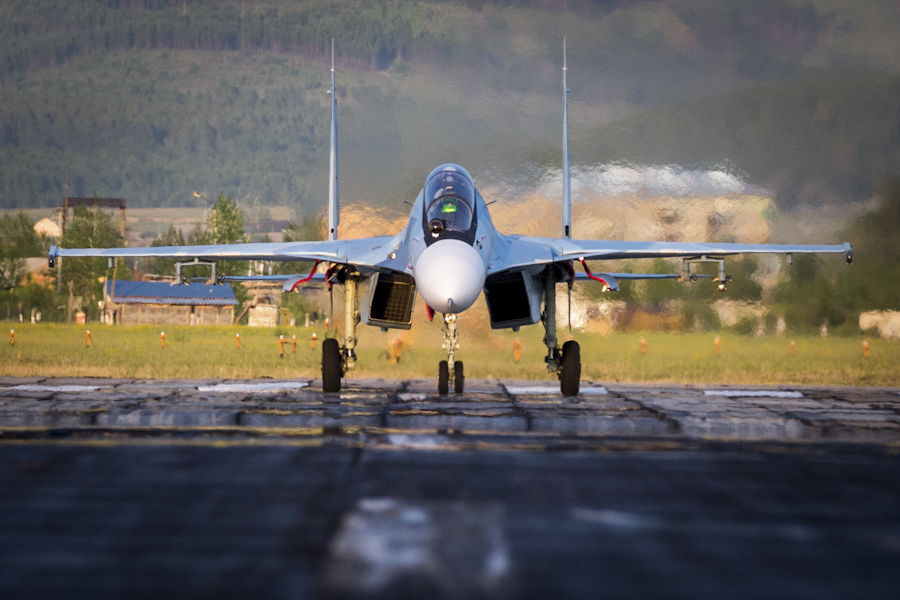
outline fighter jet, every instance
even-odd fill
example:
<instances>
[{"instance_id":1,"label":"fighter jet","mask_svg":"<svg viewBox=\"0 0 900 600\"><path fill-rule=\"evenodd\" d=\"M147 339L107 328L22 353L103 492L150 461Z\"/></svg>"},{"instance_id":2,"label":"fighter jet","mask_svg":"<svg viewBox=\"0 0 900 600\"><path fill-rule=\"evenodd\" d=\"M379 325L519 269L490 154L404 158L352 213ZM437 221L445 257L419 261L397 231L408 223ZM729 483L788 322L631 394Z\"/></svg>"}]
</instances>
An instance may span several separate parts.
<instances>
[{"instance_id":1,"label":"fighter jet","mask_svg":"<svg viewBox=\"0 0 900 600\"><path fill-rule=\"evenodd\" d=\"M703 276L690 272L693 266L703 263L717 263L716 285L724 291L730 278L726 273L725 257L741 254L785 254L790 258L797 253L843 253L850 264L853 250L848 242L840 245L788 245L646 241L572 240L571 197L569 180L567 71L564 48L563 69L563 228L559 239L502 234L493 225L488 207L467 170L456 164L439 165L428 174L411 210L407 224L397 235L359 239L337 239L339 219L337 117L333 52L331 72L331 142L328 229L326 241L134 248L50 248L49 265L54 268L58 257L149 257L178 259L176 283L183 283L182 268L188 265L208 265L216 282L226 279L217 276L217 260L316 261L310 275L282 276L286 293L323 270L327 286L344 286L344 322L343 341L331 336L322 343L322 391L336 393L356 363L357 323L383 328L410 329L416 294L423 298L430 318L439 314L443 327L443 349L448 357L438 364L437 388L440 395L464 390L464 364L455 358L459 348L457 318L484 293L492 329L506 329L543 323L547 353L544 359L549 373L558 377L563 396L577 396L580 387L581 359L578 341L567 341L560 347L557 335L556 288L560 283L570 286L579 279L598 281L605 291L618 291L620 279L678 278L691 281ZM683 266L680 274L646 274L593 272L587 262L645 258L681 258ZM582 264L583 272L574 270L575 262Z\"/></svg>"}]
</instances>

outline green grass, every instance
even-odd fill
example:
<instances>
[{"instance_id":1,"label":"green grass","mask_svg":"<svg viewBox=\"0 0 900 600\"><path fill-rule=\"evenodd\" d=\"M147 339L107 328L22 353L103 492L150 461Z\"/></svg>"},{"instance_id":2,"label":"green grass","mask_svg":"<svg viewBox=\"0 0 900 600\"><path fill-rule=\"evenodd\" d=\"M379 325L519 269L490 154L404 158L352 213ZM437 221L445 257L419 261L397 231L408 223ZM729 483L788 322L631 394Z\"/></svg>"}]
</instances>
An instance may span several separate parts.
<instances>
[{"instance_id":1,"label":"green grass","mask_svg":"<svg viewBox=\"0 0 900 600\"><path fill-rule=\"evenodd\" d=\"M186 327L23 324L6 322L0 344L0 375L19 376L166 378L286 378L319 376L322 328ZM582 347L583 378L597 381L762 384L823 384L900 386L900 343L870 338L870 359L863 358L862 337L796 337L796 356L789 355L790 336L745 337L720 333L648 333L602 335L575 333ZM549 379L543 361L542 327L525 328L520 333L492 332L482 320L461 318L459 359L465 362L467 378ZM410 332L383 331L367 327L360 327L359 364L351 377L414 378L433 377L441 357L439 325L426 323ZM403 335L406 345L399 365L388 361L388 343L395 335ZM512 341L519 335L524 351L519 364L512 359ZM279 359L278 334L286 336L285 357ZM310 348L309 338L314 330L320 340L315 351ZM90 328L94 346L85 348L85 330ZM9 346L8 329L16 329L16 346ZM299 339L296 353L291 351L290 339L293 334ZM721 337L720 355L714 353L714 338ZM647 354L640 353L639 340L647 339ZM166 331L166 349L160 348L160 334ZM234 337L239 333L242 347L237 350Z\"/></svg>"}]
</instances>

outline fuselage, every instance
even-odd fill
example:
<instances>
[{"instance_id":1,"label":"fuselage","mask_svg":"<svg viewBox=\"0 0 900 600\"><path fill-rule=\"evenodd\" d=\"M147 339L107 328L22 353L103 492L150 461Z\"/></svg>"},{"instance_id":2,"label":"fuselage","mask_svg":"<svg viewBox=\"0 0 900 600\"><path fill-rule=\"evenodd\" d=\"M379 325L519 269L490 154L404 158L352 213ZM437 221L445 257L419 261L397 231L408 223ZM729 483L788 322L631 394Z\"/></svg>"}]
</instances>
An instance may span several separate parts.
<instances>
[{"instance_id":1,"label":"fuselage","mask_svg":"<svg viewBox=\"0 0 900 600\"><path fill-rule=\"evenodd\" d=\"M494 231L486 207L466 170L454 164L446 164L433 169L413 207L407 231L410 264L418 291L427 304L436 312L451 314L462 312L474 304L484 287L490 256L490 233Z\"/></svg>"}]
</instances>

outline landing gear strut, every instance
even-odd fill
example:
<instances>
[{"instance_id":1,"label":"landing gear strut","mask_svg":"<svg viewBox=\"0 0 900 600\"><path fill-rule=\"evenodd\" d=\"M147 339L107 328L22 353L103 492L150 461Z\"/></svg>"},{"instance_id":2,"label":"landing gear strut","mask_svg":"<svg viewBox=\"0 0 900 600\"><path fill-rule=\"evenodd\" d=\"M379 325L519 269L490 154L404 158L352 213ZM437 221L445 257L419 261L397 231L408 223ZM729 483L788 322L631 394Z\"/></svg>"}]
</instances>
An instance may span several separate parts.
<instances>
[{"instance_id":1,"label":"landing gear strut","mask_svg":"<svg viewBox=\"0 0 900 600\"><path fill-rule=\"evenodd\" d=\"M339 281L342 277L345 289L345 337L343 346L340 346L338 340L334 338L329 338L324 341L322 347L322 370L323 392L328 393L341 392L341 380L348 372L354 368L357 358L355 351L357 341L356 334L356 326L360 321L360 314L357 301L357 286L359 277L357 273L343 272L338 275Z\"/></svg>"},{"instance_id":2,"label":"landing gear strut","mask_svg":"<svg viewBox=\"0 0 900 600\"><path fill-rule=\"evenodd\" d=\"M546 277L544 290L545 310L542 316L542 321L545 328L544 342L549 350L545 360L549 372L559 377L562 395L568 397L577 396L580 386L581 363L580 358L580 346L575 340L567 341L560 350L556 333L556 280L552 271L548 270Z\"/></svg>"},{"instance_id":3,"label":"landing gear strut","mask_svg":"<svg viewBox=\"0 0 900 600\"><path fill-rule=\"evenodd\" d=\"M438 383L438 394L443 395L448 395L450 383L453 382L454 392L458 394L463 392L464 386L464 369L462 361L456 361L454 357L459 347L457 320L457 314L444 314L443 350L447 352L448 360L439 362Z\"/></svg>"}]
</instances>

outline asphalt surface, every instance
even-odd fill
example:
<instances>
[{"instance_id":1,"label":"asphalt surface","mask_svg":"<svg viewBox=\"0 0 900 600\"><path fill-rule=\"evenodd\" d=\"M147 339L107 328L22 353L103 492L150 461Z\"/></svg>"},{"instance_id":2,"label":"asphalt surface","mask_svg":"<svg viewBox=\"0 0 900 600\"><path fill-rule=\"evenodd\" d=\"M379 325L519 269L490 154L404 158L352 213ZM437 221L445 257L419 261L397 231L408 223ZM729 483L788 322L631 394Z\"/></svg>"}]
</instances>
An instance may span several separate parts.
<instances>
[{"instance_id":1,"label":"asphalt surface","mask_svg":"<svg viewBox=\"0 0 900 600\"><path fill-rule=\"evenodd\" d=\"M340 395L322 395L318 381L152 381L85 379L0 378L0 598L75 597L432 598L897 598L900 590L900 389L802 387L642 386L585 382L577 399L562 398L551 382L468 381L465 395L437 397L433 381L352 380Z\"/></svg>"}]
</instances>

